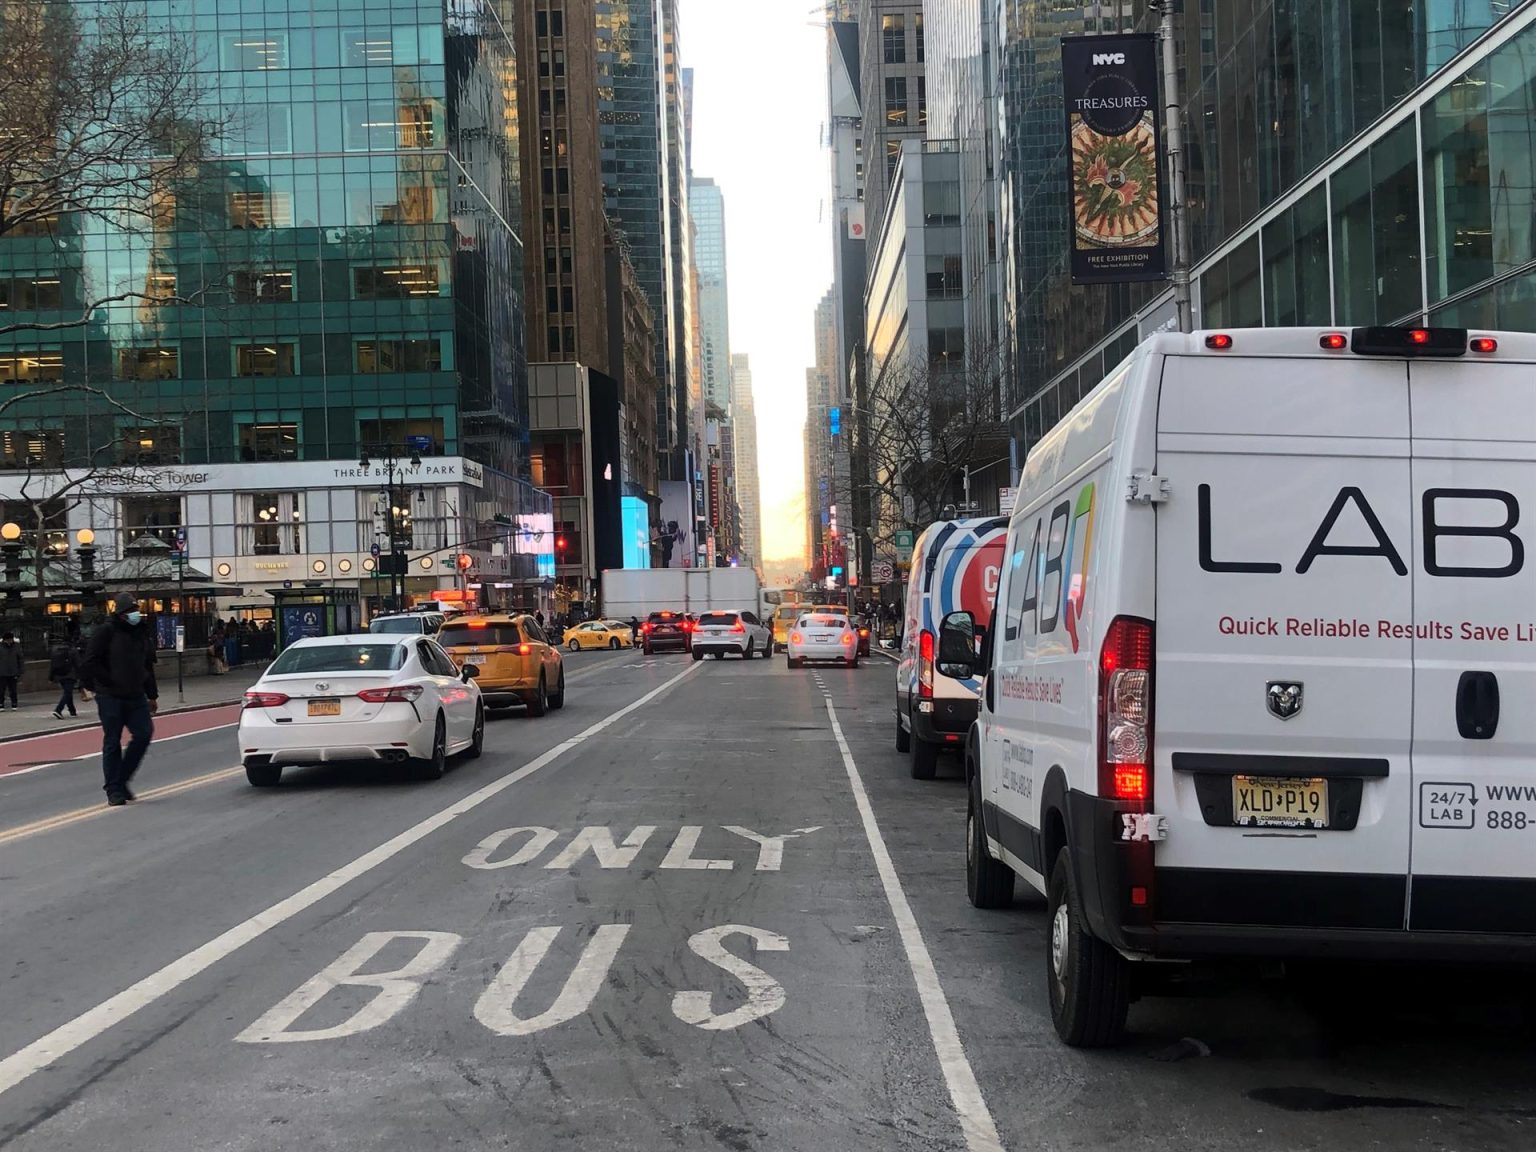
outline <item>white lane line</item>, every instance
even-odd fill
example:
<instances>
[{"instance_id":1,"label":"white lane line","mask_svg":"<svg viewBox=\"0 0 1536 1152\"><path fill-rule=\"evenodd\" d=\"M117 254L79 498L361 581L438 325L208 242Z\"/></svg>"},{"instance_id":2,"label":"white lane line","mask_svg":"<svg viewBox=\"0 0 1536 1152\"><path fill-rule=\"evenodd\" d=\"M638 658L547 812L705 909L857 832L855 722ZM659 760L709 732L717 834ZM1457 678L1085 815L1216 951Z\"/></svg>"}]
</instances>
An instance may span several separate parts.
<instances>
[{"instance_id":1,"label":"white lane line","mask_svg":"<svg viewBox=\"0 0 1536 1152\"><path fill-rule=\"evenodd\" d=\"M671 689L699 666L691 665L655 689L537 757L293 894L106 1000L0 1062L0 1095L162 998L208 968L429 836L542 768Z\"/></svg>"},{"instance_id":2,"label":"white lane line","mask_svg":"<svg viewBox=\"0 0 1536 1152\"><path fill-rule=\"evenodd\" d=\"M965 1053L950 1008L931 957L891 859L831 700L827 702L827 711L867 839L913 975L941 1069L960 1123L969 1152L1003 1152L1003 1145L972 1068Z\"/></svg>"}]
</instances>

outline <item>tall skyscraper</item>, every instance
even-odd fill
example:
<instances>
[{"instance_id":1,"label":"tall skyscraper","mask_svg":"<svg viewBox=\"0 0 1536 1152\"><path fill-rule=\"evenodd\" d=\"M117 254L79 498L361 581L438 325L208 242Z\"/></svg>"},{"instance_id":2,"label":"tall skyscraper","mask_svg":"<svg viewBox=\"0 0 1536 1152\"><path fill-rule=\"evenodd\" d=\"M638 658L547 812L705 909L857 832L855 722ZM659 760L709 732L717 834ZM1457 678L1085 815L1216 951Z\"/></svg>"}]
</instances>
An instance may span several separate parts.
<instances>
[{"instance_id":1,"label":"tall skyscraper","mask_svg":"<svg viewBox=\"0 0 1536 1152\"><path fill-rule=\"evenodd\" d=\"M762 540L760 483L758 468L758 447L752 375L749 357L745 354L733 354L730 359L732 429L734 433L737 499L740 511L743 563L757 568L761 574L764 559Z\"/></svg>"},{"instance_id":2,"label":"tall skyscraper","mask_svg":"<svg viewBox=\"0 0 1536 1152\"><path fill-rule=\"evenodd\" d=\"M699 323L702 338L701 365L704 399L708 409L726 413L731 403L729 319L724 199L721 190L711 178L696 178L691 185L690 196L695 232L694 258L699 278Z\"/></svg>"},{"instance_id":3,"label":"tall skyscraper","mask_svg":"<svg viewBox=\"0 0 1536 1152\"><path fill-rule=\"evenodd\" d=\"M868 226L876 242L902 140L925 138L927 121L924 10L923 0L859 0L858 25L863 118L863 147Z\"/></svg>"}]
</instances>

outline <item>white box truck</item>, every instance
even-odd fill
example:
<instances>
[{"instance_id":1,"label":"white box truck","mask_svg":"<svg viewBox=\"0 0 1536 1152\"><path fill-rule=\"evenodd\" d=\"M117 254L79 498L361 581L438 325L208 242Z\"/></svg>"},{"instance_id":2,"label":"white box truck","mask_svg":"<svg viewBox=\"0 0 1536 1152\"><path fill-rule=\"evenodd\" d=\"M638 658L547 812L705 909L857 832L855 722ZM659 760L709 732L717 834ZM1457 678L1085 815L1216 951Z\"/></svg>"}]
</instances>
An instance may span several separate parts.
<instances>
[{"instance_id":1,"label":"white box truck","mask_svg":"<svg viewBox=\"0 0 1536 1152\"><path fill-rule=\"evenodd\" d=\"M759 611L760 585L755 571L748 567L687 569L626 569L606 570L601 574L602 613L605 618L627 620L634 618L644 620L651 612L667 610L691 614L716 611Z\"/></svg>"}]
</instances>

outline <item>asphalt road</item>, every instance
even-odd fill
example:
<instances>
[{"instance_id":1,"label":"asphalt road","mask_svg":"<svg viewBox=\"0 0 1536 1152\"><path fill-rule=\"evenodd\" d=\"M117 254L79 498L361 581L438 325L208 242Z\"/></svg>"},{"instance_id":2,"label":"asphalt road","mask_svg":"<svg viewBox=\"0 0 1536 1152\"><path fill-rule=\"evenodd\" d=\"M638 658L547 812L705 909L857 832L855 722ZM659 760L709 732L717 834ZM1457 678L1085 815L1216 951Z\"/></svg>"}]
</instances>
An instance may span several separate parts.
<instances>
[{"instance_id":1,"label":"asphalt road","mask_svg":"<svg viewBox=\"0 0 1536 1152\"><path fill-rule=\"evenodd\" d=\"M1536 1137L1536 1046L1515 1010L1520 982L1443 972L1321 972L1308 979L1242 981L1136 1005L1130 1042L1117 1052L1074 1053L1056 1043L1043 994L1043 912L1029 899L1004 912L976 912L965 902L959 765L916 783L891 745L891 665L877 657L858 670L788 671L782 662L704 662L626 652L573 656L567 709L536 721L515 712L489 725L486 756L428 784L391 772L331 769L289 773L276 791L251 790L235 767L233 729L194 732L157 744L140 777L140 804L106 810L94 757L0 777L0 1148L15 1152L327 1149L1037 1149L1521 1149Z\"/></svg>"}]
</instances>

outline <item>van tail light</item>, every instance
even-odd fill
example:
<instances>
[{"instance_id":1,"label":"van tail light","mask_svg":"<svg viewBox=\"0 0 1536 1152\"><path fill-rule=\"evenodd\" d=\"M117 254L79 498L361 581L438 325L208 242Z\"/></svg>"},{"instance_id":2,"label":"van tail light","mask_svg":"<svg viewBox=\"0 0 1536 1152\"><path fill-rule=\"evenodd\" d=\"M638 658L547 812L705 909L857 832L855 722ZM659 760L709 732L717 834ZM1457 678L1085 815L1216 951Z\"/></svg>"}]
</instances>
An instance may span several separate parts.
<instances>
[{"instance_id":1,"label":"van tail light","mask_svg":"<svg viewBox=\"0 0 1536 1152\"><path fill-rule=\"evenodd\" d=\"M923 630L919 637L918 686L918 694L920 698L929 699L934 696L934 672L935 638L934 633L928 630Z\"/></svg>"},{"instance_id":2,"label":"van tail light","mask_svg":"<svg viewBox=\"0 0 1536 1152\"><path fill-rule=\"evenodd\" d=\"M1121 616L1113 621L1105 637L1100 660L1100 796L1114 799L1129 811L1146 812L1152 804L1152 719L1154 662L1152 625L1146 621Z\"/></svg>"},{"instance_id":3,"label":"van tail light","mask_svg":"<svg viewBox=\"0 0 1536 1152\"><path fill-rule=\"evenodd\" d=\"M364 702L377 704L388 703L410 703L420 698L425 690L419 685L409 685L367 689L358 692L357 697Z\"/></svg>"},{"instance_id":4,"label":"van tail light","mask_svg":"<svg viewBox=\"0 0 1536 1152\"><path fill-rule=\"evenodd\" d=\"M268 708L280 707L289 702L290 697L283 693L248 690L243 694L243 707L247 709Z\"/></svg>"}]
</instances>

